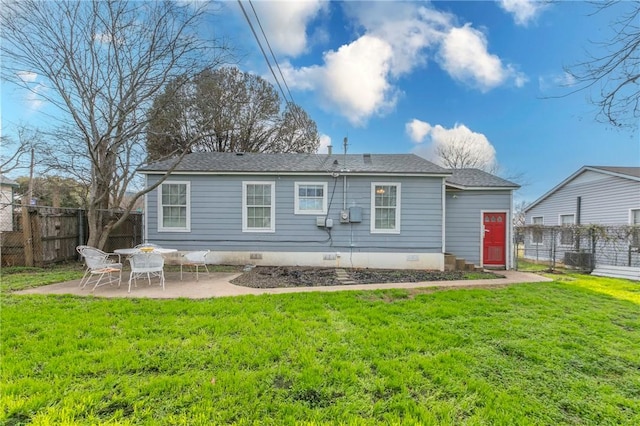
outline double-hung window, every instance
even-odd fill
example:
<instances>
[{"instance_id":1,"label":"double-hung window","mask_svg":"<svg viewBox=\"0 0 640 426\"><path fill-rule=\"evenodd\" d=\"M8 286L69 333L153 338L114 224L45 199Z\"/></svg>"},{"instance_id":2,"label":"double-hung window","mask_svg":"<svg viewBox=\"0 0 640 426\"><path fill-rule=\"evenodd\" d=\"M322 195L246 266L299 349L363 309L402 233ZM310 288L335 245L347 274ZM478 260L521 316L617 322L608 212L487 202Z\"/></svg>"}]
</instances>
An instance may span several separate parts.
<instances>
[{"instance_id":1,"label":"double-hung window","mask_svg":"<svg viewBox=\"0 0 640 426\"><path fill-rule=\"evenodd\" d=\"M373 182L371 186L371 210L372 214L371 223L371 233L400 233L400 193L401 187L399 183L377 183Z\"/></svg>"},{"instance_id":2,"label":"double-hung window","mask_svg":"<svg viewBox=\"0 0 640 426\"><path fill-rule=\"evenodd\" d=\"M275 232L275 182L243 182L243 232Z\"/></svg>"},{"instance_id":3,"label":"double-hung window","mask_svg":"<svg viewBox=\"0 0 640 426\"><path fill-rule=\"evenodd\" d=\"M574 241L574 235L572 227L575 223L575 216L572 214L565 215L560 215L560 224L563 228L560 234L560 245L572 245Z\"/></svg>"},{"instance_id":4,"label":"double-hung window","mask_svg":"<svg viewBox=\"0 0 640 426\"><path fill-rule=\"evenodd\" d=\"M532 244L543 244L543 232L542 227L544 222L542 216L532 217L532 224L534 227L532 230L531 240Z\"/></svg>"},{"instance_id":5,"label":"double-hung window","mask_svg":"<svg viewBox=\"0 0 640 426\"><path fill-rule=\"evenodd\" d=\"M190 232L190 182L168 181L164 181L158 188L158 232Z\"/></svg>"},{"instance_id":6,"label":"double-hung window","mask_svg":"<svg viewBox=\"0 0 640 426\"><path fill-rule=\"evenodd\" d=\"M295 182L295 214L327 214L327 183L313 183Z\"/></svg>"}]
</instances>

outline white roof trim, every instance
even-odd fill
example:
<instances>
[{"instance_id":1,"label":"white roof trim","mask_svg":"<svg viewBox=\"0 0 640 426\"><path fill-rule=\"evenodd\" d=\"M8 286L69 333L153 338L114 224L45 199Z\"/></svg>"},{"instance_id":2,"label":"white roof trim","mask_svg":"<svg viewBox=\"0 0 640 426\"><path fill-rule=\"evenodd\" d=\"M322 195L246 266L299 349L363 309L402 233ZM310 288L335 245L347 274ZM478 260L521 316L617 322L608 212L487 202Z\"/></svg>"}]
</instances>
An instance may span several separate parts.
<instances>
[{"instance_id":1,"label":"white roof trim","mask_svg":"<svg viewBox=\"0 0 640 426\"><path fill-rule=\"evenodd\" d=\"M279 172L275 171L271 172L261 171L199 171L174 171L170 173L172 176L179 175L239 175L270 176L278 175L283 176L330 176L334 175L340 176L344 175L353 176L394 176L417 177L428 177L445 178L451 176L451 174L427 173L406 173L384 172L373 172L333 171L311 172ZM147 175L164 175L167 171L139 171L139 173Z\"/></svg>"},{"instance_id":2,"label":"white roof trim","mask_svg":"<svg viewBox=\"0 0 640 426\"><path fill-rule=\"evenodd\" d=\"M468 190L472 191L493 190L514 190L519 188L515 186L491 186L487 187L481 186L467 186L456 184L446 182L447 189L451 189Z\"/></svg>"}]
</instances>

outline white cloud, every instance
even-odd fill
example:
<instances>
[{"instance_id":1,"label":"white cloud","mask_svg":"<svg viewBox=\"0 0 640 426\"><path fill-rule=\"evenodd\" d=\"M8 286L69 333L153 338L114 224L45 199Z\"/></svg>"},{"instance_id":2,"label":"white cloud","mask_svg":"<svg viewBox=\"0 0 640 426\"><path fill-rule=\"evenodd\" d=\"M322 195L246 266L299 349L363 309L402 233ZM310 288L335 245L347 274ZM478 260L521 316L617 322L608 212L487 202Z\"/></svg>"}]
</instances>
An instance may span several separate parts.
<instances>
[{"instance_id":1,"label":"white cloud","mask_svg":"<svg viewBox=\"0 0 640 426\"><path fill-rule=\"evenodd\" d=\"M331 139L328 135L322 134L320 134L320 144L318 149L318 153L328 153L328 148L331 144Z\"/></svg>"},{"instance_id":2,"label":"white cloud","mask_svg":"<svg viewBox=\"0 0 640 426\"><path fill-rule=\"evenodd\" d=\"M398 78L427 65L430 56L438 51L437 62L452 78L485 92L512 80L515 86L522 87L527 81L527 77L510 64L504 64L498 56L488 52L488 43L484 34L470 25L457 26L455 16L434 9L424 3L404 2L343 2L342 6L346 15L354 24L354 29L362 34L358 38L334 50L326 51L323 55L323 63L295 68L288 61L280 64L289 87L316 92L324 109L335 112L345 117L354 125L364 125L371 116L384 114L394 108L398 98L401 93L395 84ZM306 24L318 9L305 9L309 14L298 14L297 25L291 25L297 33L304 34ZM288 33L292 43L297 38ZM300 52L300 47L290 51Z\"/></svg>"},{"instance_id":3,"label":"white cloud","mask_svg":"<svg viewBox=\"0 0 640 426\"><path fill-rule=\"evenodd\" d=\"M472 28L469 23L462 27L452 28L446 36L440 48L438 60L443 69L447 71L454 79L475 87L484 93L504 83L512 76L516 81L516 85L525 83L526 78L522 73L517 73L511 65L504 66L499 57L488 52L488 45L485 35L479 30Z\"/></svg>"},{"instance_id":4,"label":"white cloud","mask_svg":"<svg viewBox=\"0 0 640 426\"><path fill-rule=\"evenodd\" d=\"M425 144L420 143L413 150L414 153L423 157L439 165L446 167L451 166L439 155L439 151L452 152L465 159L465 165L468 167L480 168L486 171L494 171L497 167L496 153L495 149L484 134L480 133L474 132L462 124L455 124L453 128L448 129L440 125L432 126L428 123L415 119L406 125L408 129L411 123L418 122L418 127L422 129L429 129L420 141L427 140Z\"/></svg>"},{"instance_id":5,"label":"white cloud","mask_svg":"<svg viewBox=\"0 0 640 426\"><path fill-rule=\"evenodd\" d=\"M43 84L39 84L34 87L33 91L29 91L26 96L26 101L28 109L32 112L38 110L43 107L44 101L40 94L46 92L47 88Z\"/></svg>"},{"instance_id":6,"label":"white cloud","mask_svg":"<svg viewBox=\"0 0 640 426\"><path fill-rule=\"evenodd\" d=\"M20 71L16 73L16 74L19 79L26 83L35 82L38 76L38 74L33 72L27 71Z\"/></svg>"},{"instance_id":7,"label":"white cloud","mask_svg":"<svg viewBox=\"0 0 640 426\"><path fill-rule=\"evenodd\" d=\"M405 124L405 130L413 142L417 143L421 143L432 128L430 124L426 122L421 121L417 119L413 119L413 120Z\"/></svg>"},{"instance_id":8,"label":"white cloud","mask_svg":"<svg viewBox=\"0 0 640 426\"><path fill-rule=\"evenodd\" d=\"M574 76L567 72L564 72L560 74L555 74L538 77L539 89L542 92L546 92L554 89L571 87L575 85L577 82Z\"/></svg>"},{"instance_id":9,"label":"white cloud","mask_svg":"<svg viewBox=\"0 0 640 426\"><path fill-rule=\"evenodd\" d=\"M349 44L341 46L338 50L325 53L323 66L304 67L297 70L286 68L286 76L290 86L316 90L324 107L328 109L336 109L354 125L363 125L370 116L377 113L381 113L395 105L397 94L387 80L392 52L390 45L383 40L366 35Z\"/></svg>"},{"instance_id":10,"label":"white cloud","mask_svg":"<svg viewBox=\"0 0 640 426\"><path fill-rule=\"evenodd\" d=\"M308 46L307 24L322 11L329 7L329 3L321 0L297 0L295 1L260 1L252 2L271 46L276 53L294 57L304 53ZM249 16L253 17L252 7L244 6ZM258 26L255 22L256 31L261 34Z\"/></svg>"},{"instance_id":11,"label":"white cloud","mask_svg":"<svg viewBox=\"0 0 640 426\"><path fill-rule=\"evenodd\" d=\"M397 76L410 72L416 68L425 65L428 57L426 49L436 46L442 39L446 31L452 24L454 16L423 6L410 3L394 2L346 2L345 7L345 12L356 21L356 25L363 27L366 33L386 41L392 48L391 66L390 71L393 76Z\"/></svg>"},{"instance_id":12,"label":"white cloud","mask_svg":"<svg viewBox=\"0 0 640 426\"><path fill-rule=\"evenodd\" d=\"M30 71L20 71L15 74L24 84L25 88L28 86L24 101L26 104L27 108L31 113L43 107L44 103L42 95L46 93L47 87L43 84L37 82L38 74Z\"/></svg>"},{"instance_id":13,"label":"white cloud","mask_svg":"<svg viewBox=\"0 0 640 426\"><path fill-rule=\"evenodd\" d=\"M515 23L522 26L526 26L537 18L548 5L549 4L539 0L499 0L498 2L501 8L513 15Z\"/></svg>"}]
</instances>

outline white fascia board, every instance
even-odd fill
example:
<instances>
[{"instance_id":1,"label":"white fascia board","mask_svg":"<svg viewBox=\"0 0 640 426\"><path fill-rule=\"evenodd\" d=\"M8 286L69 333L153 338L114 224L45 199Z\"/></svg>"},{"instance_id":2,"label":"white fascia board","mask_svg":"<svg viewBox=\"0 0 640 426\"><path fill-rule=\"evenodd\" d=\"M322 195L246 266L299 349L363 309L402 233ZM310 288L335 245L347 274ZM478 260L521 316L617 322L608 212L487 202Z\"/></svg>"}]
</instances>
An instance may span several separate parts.
<instances>
[{"instance_id":1,"label":"white fascia board","mask_svg":"<svg viewBox=\"0 0 640 426\"><path fill-rule=\"evenodd\" d=\"M209 171L205 172L183 171L174 171L170 174L175 175L231 175L254 176L331 176L335 174L339 176L345 175L350 176L376 176L399 177L422 177L445 178L451 175L420 173L406 173L378 172L373 173L367 172L330 171L316 172L271 172L267 171L263 172L251 171L253 172L231 171ZM139 173L147 175L166 175L167 171L140 171Z\"/></svg>"},{"instance_id":2,"label":"white fascia board","mask_svg":"<svg viewBox=\"0 0 640 426\"><path fill-rule=\"evenodd\" d=\"M502 186L496 187L498 186L486 187L470 187L466 186L446 183L447 189L454 189L470 191L504 190L510 190L512 191L518 188L512 186Z\"/></svg>"}]
</instances>

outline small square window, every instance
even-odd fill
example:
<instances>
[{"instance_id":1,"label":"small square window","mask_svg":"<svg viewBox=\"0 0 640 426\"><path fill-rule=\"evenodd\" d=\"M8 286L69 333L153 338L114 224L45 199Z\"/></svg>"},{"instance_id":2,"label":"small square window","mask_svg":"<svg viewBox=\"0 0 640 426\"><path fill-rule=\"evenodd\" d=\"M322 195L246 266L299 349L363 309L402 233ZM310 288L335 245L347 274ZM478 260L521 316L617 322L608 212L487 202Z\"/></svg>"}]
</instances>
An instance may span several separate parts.
<instances>
[{"instance_id":1,"label":"small square window","mask_svg":"<svg viewBox=\"0 0 640 426\"><path fill-rule=\"evenodd\" d=\"M295 182L295 201L294 214L327 214L327 183L303 183Z\"/></svg>"}]
</instances>

